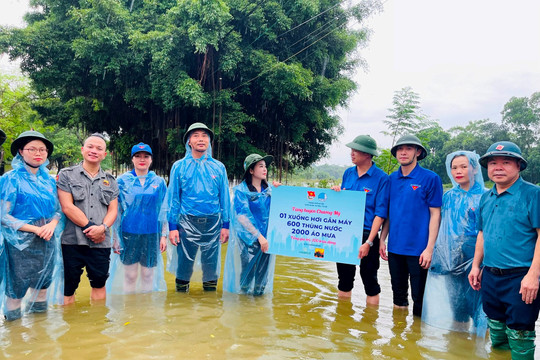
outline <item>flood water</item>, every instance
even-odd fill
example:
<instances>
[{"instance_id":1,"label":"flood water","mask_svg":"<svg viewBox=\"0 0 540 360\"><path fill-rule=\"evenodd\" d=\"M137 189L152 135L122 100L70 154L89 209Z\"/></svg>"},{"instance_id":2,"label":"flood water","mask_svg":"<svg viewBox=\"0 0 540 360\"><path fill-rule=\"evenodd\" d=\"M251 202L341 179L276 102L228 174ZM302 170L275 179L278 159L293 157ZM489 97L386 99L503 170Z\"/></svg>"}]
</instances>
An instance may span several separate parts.
<instances>
[{"instance_id":1,"label":"flood water","mask_svg":"<svg viewBox=\"0 0 540 360\"><path fill-rule=\"evenodd\" d=\"M0 358L25 359L273 359L483 359L511 359L508 352L490 351L488 341L463 333L449 333L423 324L406 311L393 311L387 264L383 261L379 273L382 290L380 307L366 307L363 289L358 275L352 301L338 300L336 296L336 277L335 264L287 257L277 257L273 295L256 298L223 293L219 287L216 293L204 293L200 284L192 283L189 295L174 292L174 277L166 272L169 291L161 293L110 296L106 303L90 303L88 281L84 276L83 287L78 290L76 304L52 309L48 314L30 314L17 321L0 325Z\"/></svg>"}]
</instances>

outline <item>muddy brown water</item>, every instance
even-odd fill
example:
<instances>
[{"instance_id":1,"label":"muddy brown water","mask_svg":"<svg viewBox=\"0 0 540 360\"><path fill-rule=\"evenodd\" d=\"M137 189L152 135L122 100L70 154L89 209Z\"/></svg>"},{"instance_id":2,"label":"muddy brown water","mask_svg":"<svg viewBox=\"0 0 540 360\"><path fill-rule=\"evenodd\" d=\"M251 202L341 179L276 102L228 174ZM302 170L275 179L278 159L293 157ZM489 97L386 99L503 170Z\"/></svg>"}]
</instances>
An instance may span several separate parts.
<instances>
[{"instance_id":1,"label":"muddy brown water","mask_svg":"<svg viewBox=\"0 0 540 360\"><path fill-rule=\"evenodd\" d=\"M367 359L510 359L509 353L489 350L489 341L465 333L447 332L426 325L406 311L393 311L387 264L383 261L379 273L382 289L380 305L365 307L365 295L358 275L351 301L337 300L335 264L289 257L277 257L273 295L256 298L223 293L219 287L216 293L204 293L200 284L193 283L189 294L174 293L174 277L166 272L166 278L169 289L166 293L109 296L107 303L90 303L88 282L85 277L77 294L77 303L71 306L54 308L46 314L31 314L16 322L0 324L0 358L13 359L294 359L328 359L332 360Z\"/></svg>"}]
</instances>

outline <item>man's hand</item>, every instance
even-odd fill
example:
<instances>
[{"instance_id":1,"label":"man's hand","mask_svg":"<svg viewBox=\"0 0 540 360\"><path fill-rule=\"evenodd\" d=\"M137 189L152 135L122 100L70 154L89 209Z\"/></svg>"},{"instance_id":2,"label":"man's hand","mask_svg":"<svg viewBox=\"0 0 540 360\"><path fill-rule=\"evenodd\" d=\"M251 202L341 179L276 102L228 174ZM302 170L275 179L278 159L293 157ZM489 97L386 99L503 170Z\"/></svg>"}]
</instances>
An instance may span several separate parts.
<instances>
[{"instance_id":1,"label":"man's hand","mask_svg":"<svg viewBox=\"0 0 540 360\"><path fill-rule=\"evenodd\" d=\"M369 252L371 247L370 246L366 241L361 247L360 246L358 258L362 259L363 258L368 255Z\"/></svg>"},{"instance_id":2,"label":"man's hand","mask_svg":"<svg viewBox=\"0 0 540 360\"><path fill-rule=\"evenodd\" d=\"M538 293L539 285L539 277L533 274L529 271L521 281L521 287L519 292L522 296L522 300L527 304L531 304L536 298Z\"/></svg>"},{"instance_id":3,"label":"man's hand","mask_svg":"<svg viewBox=\"0 0 540 360\"><path fill-rule=\"evenodd\" d=\"M386 261L388 261L388 258L386 250L386 242L381 239L379 247L379 254L382 259Z\"/></svg>"},{"instance_id":4,"label":"man's hand","mask_svg":"<svg viewBox=\"0 0 540 360\"><path fill-rule=\"evenodd\" d=\"M425 269L429 269L432 259L432 251L428 249L425 249L420 256L419 261L420 266Z\"/></svg>"},{"instance_id":5,"label":"man's hand","mask_svg":"<svg viewBox=\"0 0 540 360\"><path fill-rule=\"evenodd\" d=\"M102 225L93 225L82 231L82 232L92 241L97 244L102 242L105 241L105 227Z\"/></svg>"},{"instance_id":6,"label":"man's hand","mask_svg":"<svg viewBox=\"0 0 540 360\"><path fill-rule=\"evenodd\" d=\"M330 188L334 191L339 192L341 191L341 187L336 185L334 186L333 186Z\"/></svg>"},{"instance_id":7,"label":"man's hand","mask_svg":"<svg viewBox=\"0 0 540 360\"><path fill-rule=\"evenodd\" d=\"M222 228L220 234L220 243L223 244L227 243L227 242L229 238L229 229Z\"/></svg>"},{"instance_id":8,"label":"man's hand","mask_svg":"<svg viewBox=\"0 0 540 360\"><path fill-rule=\"evenodd\" d=\"M481 286L482 270L477 266L473 266L468 276L468 279L470 284L473 289L477 291L480 290Z\"/></svg>"},{"instance_id":9,"label":"man's hand","mask_svg":"<svg viewBox=\"0 0 540 360\"><path fill-rule=\"evenodd\" d=\"M266 253L268 251L269 245L267 240L264 236L260 235L259 234L258 241L261 247L261 251L264 253Z\"/></svg>"},{"instance_id":10,"label":"man's hand","mask_svg":"<svg viewBox=\"0 0 540 360\"><path fill-rule=\"evenodd\" d=\"M177 230L170 230L169 235L169 239L172 245L177 246L177 245L180 241L179 235L179 231Z\"/></svg>"}]
</instances>

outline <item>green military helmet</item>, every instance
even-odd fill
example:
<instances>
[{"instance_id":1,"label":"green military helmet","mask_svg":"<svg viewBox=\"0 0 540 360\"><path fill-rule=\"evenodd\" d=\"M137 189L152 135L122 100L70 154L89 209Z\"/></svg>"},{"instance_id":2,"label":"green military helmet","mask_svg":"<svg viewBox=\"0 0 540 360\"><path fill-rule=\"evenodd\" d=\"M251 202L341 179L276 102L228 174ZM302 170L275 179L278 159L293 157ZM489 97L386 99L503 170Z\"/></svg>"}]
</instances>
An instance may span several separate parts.
<instances>
[{"instance_id":1,"label":"green military helmet","mask_svg":"<svg viewBox=\"0 0 540 360\"><path fill-rule=\"evenodd\" d=\"M345 145L348 147L355 150L373 155L378 157L379 153L377 150L377 145L375 140L368 135L359 135L351 142Z\"/></svg>"},{"instance_id":2,"label":"green military helmet","mask_svg":"<svg viewBox=\"0 0 540 360\"><path fill-rule=\"evenodd\" d=\"M408 134L403 136L399 138L395 145L391 148L391 152L392 156L396 157L396 152L398 147L402 145L414 145L418 147L422 150L421 154L417 157L417 160L421 160L425 158L427 155L427 151L419 139L415 136L411 134Z\"/></svg>"},{"instance_id":3,"label":"green military helmet","mask_svg":"<svg viewBox=\"0 0 540 360\"><path fill-rule=\"evenodd\" d=\"M7 137L4 131L0 129L0 145L1 145L6 141Z\"/></svg>"},{"instance_id":4,"label":"green military helmet","mask_svg":"<svg viewBox=\"0 0 540 360\"><path fill-rule=\"evenodd\" d=\"M479 160L480 164L485 168L487 168L487 164L490 158L499 156L502 157L509 157L516 158L520 160L520 171L525 170L527 166L527 162L522 156L521 150L518 145L512 142L508 141L500 141L491 145L483 156Z\"/></svg>"},{"instance_id":5,"label":"green military helmet","mask_svg":"<svg viewBox=\"0 0 540 360\"><path fill-rule=\"evenodd\" d=\"M184 143L186 143L189 139L190 133L193 131L198 130L202 130L206 131L209 135L211 143L213 140L214 134L205 124L198 122L191 124L187 130L184 136Z\"/></svg>"},{"instance_id":6,"label":"green military helmet","mask_svg":"<svg viewBox=\"0 0 540 360\"><path fill-rule=\"evenodd\" d=\"M273 161L273 156L271 155L267 155L263 156L255 153L249 155L245 158L243 166L244 168L245 173L244 174L244 179L248 172L250 167L260 161L263 160L265 161L267 168Z\"/></svg>"},{"instance_id":7,"label":"green military helmet","mask_svg":"<svg viewBox=\"0 0 540 360\"><path fill-rule=\"evenodd\" d=\"M46 146L48 153L48 157L52 154L54 149L54 145L44 135L37 131L32 130L26 131L22 133L15 139L11 145L11 152L13 156L16 156L19 150L23 148L28 142L35 140L39 140L43 142Z\"/></svg>"}]
</instances>

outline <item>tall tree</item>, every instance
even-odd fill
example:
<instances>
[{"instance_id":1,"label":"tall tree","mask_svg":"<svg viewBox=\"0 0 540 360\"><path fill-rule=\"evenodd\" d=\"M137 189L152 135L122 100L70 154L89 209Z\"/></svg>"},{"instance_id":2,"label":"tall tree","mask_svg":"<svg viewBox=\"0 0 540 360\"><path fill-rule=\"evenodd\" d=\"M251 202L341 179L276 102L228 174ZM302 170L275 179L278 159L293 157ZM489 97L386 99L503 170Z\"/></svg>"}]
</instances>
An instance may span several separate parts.
<instances>
[{"instance_id":1,"label":"tall tree","mask_svg":"<svg viewBox=\"0 0 540 360\"><path fill-rule=\"evenodd\" d=\"M444 149L445 144L450 140L450 134L443 129L438 123L432 126L421 130L416 134L426 148L428 155L426 158L421 161L421 166L431 170L438 174L443 180L443 182L448 182L450 181L446 173L446 167L445 163L447 154Z\"/></svg>"},{"instance_id":2,"label":"tall tree","mask_svg":"<svg viewBox=\"0 0 540 360\"><path fill-rule=\"evenodd\" d=\"M515 140L522 149L523 150L527 150L540 144L540 92L536 92L530 98L524 97L513 97L505 104L501 113L503 123L506 124L514 135Z\"/></svg>"},{"instance_id":3,"label":"tall tree","mask_svg":"<svg viewBox=\"0 0 540 360\"><path fill-rule=\"evenodd\" d=\"M150 1L118 0L87 0L79 1L33 0L34 11L26 16L28 26L23 29L2 29L0 33L0 50L9 53L11 58L22 58L22 70L29 75L41 100L36 107L45 120L66 126L79 125L88 131L106 131L120 159L129 157L129 140L149 142L155 150L154 166L164 173L185 148L180 139L191 122L202 121L212 127L216 134L213 146L214 155L222 160L234 175L243 173L239 159L251 152L271 153L277 156L280 168L309 165L327 154L328 146L341 130L333 109L345 103L356 86L348 76L360 62L354 55L358 45L367 40L366 30L360 26L348 26L353 22L362 24L369 15L380 8L379 1L365 1L345 8L339 0L254 1L250 0L172 0Z\"/></svg>"},{"instance_id":4,"label":"tall tree","mask_svg":"<svg viewBox=\"0 0 540 360\"><path fill-rule=\"evenodd\" d=\"M458 150L476 151L481 156L486 152L490 145L497 141L509 139L509 132L505 125L492 122L488 119L470 121L466 126L459 126L450 128L448 131L451 135L451 137L444 145L443 151L447 154Z\"/></svg>"},{"instance_id":5,"label":"tall tree","mask_svg":"<svg viewBox=\"0 0 540 360\"><path fill-rule=\"evenodd\" d=\"M428 116L424 114L420 106L420 96L409 87L405 87L395 92L392 101L393 107L387 110L391 113L385 117L387 118L384 122L387 126L388 130L382 133L392 137L392 146L399 137L406 134L414 134L425 128L426 128L435 124L435 122L430 120Z\"/></svg>"},{"instance_id":6,"label":"tall tree","mask_svg":"<svg viewBox=\"0 0 540 360\"><path fill-rule=\"evenodd\" d=\"M32 129L43 133L55 146L55 151L49 156L50 166L59 169L75 161L79 155L80 158L80 151L82 136L76 128L61 128L58 125L48 126L44 124L39 114L32 107L35 101L36 94L31 88L28 83L28 79L19 76L5 75L0 75L0 127L7 135L7 140L3 145L4 160L10 161L12 157L10 149L11 144L16 137L23 132Z\"/></svg>"},{"instance_id":7,"label":"tall tree","mask_svg":"<svg viewBox=\"0 0 540 360\"><path fill-rule=\"evenodd\" d=\"M536 183L540 182L540 163L537 162L540 160L540 92L534 92L530 98L524 97L513 97L505 104L501 113L503 122L510 130L511 140L515 141L521 149L529 164L528 168L522 173L523 177L529 181Z\"/></svg>"}]
</instances>

